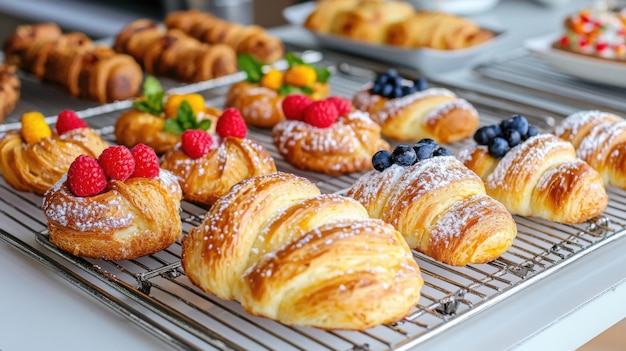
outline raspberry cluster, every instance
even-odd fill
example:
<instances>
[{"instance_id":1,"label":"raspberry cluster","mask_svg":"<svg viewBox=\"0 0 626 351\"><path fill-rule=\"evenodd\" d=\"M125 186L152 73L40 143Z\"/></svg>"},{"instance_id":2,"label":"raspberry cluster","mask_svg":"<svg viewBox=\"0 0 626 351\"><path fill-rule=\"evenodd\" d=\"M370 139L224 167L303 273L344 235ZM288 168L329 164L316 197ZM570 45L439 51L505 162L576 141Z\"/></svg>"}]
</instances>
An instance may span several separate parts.
<instances>
[{"instance_id":1,"label":"raspberry cluster","mask_svg":"<svg viewBox=\"0 0 626 351\"><path fill-rule=\"evenodd\" d=\"M308 96L301 94L291 94L284 98L282 102L283 113L288 120L296 120L303 121L313 126L320 128L325 128L329 127L335 122L337 118L350 112L353 108L351 102L343 97L335 96L329 97L323 100L314 101Z\"/></svg>"},{"instance_id":2,"label":"raspberry cluster","mask_svg":"<svg viewBox=\"0 0 626 351\"><path fill-rule=\"evenodd\" d=\"M375 169L379 171L382 171L394 164L402 166L410 166L422 160L438 156L450 156L451 154L449 150L440 146L433 139L425 138L412 145L400 144L395 147L393 151L381 150L375 153L372 158L372 164Z\"/></svg>"},{"instance_id":3,"label":"raspberry cluster","mask_svg":"<svg viewBox=\"0 0 626 351\"><path fill-rule=\"evenodd\" d=\"M139 144L130 149L124 146L111 146L104 150L98 159L84 154L77 157L70 166L67 175L67 184L71 192L77 196L84 197L92 196L102 193L107 188L108 182L111 179L122 181L134 177L156 178L160 171L158 158L153 149L144 144Z\"/></svg>"}]
</instances>

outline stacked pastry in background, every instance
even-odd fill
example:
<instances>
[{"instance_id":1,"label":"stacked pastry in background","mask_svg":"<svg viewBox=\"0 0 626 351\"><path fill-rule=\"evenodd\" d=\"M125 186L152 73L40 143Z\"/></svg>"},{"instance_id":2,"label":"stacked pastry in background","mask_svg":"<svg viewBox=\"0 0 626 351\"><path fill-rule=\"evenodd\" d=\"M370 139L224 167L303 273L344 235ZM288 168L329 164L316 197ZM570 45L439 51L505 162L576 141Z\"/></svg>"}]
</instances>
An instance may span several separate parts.
<instances>
[{"instance_id":1,"label":"stacked pastry in background","mask_svg":"<svg viewBox=\"0 0 626 351\"><path fill-rule=\"evenodd\" d=\"M470 20L453 15L435 12L416 11L409 3L402 1L368 0L319 0L315 9L305 20L304 26L317 33L336 35L359 41L375 44L385 44L409 48L429 47L434 49L449 50L463 49L477 45L493 38L493 32L482 29L475 23Z\"/></svg>"},{"instance_id":2,"label":"stacked pastry in background","mask_svg":"<svg viewBox=\"0 0 626 351\"><path fill-rule=\"evenodd\" d=\"M15 67L0 63L0 123L3 122L7 114L11 112L15 107L20 97L20 93L21 83L15 72Z\"/></svg>"},{"instance_id":3,"label":"stacked pastry in background","mask_svg":"<svg viewBox=\"0 0 626 351\"><path fill-rule=\"evenodd\" d=\"M100 102L108 102L125 99L138 95L143 75L141 68L130 56L115 53L112 49L102 46L97 46L84 34L77 32L64 34L55 23L42 23L40 24L18 26L8 37L3 44L3 48L6 62L13 65L43 81L58 84L74 96Z\"/></svg>"}]
</instances>

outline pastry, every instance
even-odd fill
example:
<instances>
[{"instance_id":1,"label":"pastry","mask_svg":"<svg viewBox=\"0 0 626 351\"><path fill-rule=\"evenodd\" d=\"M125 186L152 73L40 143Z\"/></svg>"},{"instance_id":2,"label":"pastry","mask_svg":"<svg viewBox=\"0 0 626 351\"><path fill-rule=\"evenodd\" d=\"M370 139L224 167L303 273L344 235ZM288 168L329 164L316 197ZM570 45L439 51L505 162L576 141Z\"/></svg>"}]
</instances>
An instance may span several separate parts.
<instances>
[{"instance_id":1,"label":"pastry","mask_svg":"<svg viewBox=\"0 0 626 351\"><path fill-rule=\"evenodd\" d=\"M272 63L284 57L284 46L280 39L271 35L262 27L255 25L245 25L220 19L208 13L193 10L175 11L168 13L164 22L167 28L174 29L179 29L202 42L210 44L223 44L227 45L240 55L242 53L249 54L257 60L264 63Z\"/></svg>"},{"instance_id":2,"label":"pastry","mask_svg":"<svg viewBox=\"0 0 626 351\"><path fill-rule=\"evenodd\" d=\"M591 57L622 62L626 62L626 10L622 8L612 8L608 7L607 2L598 2L593 8L585 8L567 17L564 22L564 33L552 46L557 49Z\"/></svg>"},{"instance_id":3,"label":"pastry","mask_svg":"<svg viewBox=\"0 0 626 351\"><path fill-rule=\"evenodd\" d=\"M224 299L235 299L251 314L273 319L285 324L332 329L360 330L399 320L407 315L418 302L423 282L419 268L401 235L392 227L377 219L369 219L363 206L349 198L331 194L320 194L320 190L306 179L288 173L273 173L268 175L247 179L234 186L212 206L199 226L192 228L182 241L182 265L189 280L203 290Z\"/></svg>"},{"instance_id":4,"label":"pastry","mask_svg":"<svg viewBox=\"0 0 626 351\"><path fill-rule=\"evenodd\" d=\"M608 198L600 174L578 157L572 144L551 134L538 134L537 129L529 125L525 117L517 115L496 125L481 127L474 136L479 145L467 146L460 151L458 158L484 180L488 194L503 203L512 214L523 216L534 216L557 222L569 224L580 223L600 215L606 209Z\"/></svg>"},{"instance_id":5,"label":"pastry","mask_svg":"<svg viewBox=\"0 0 626 351\"><path fill-rule=\"evenodd\" d=\"M338 97L331 97L323 100L313 101L304 95L295 94L286 97L283 103L284 112L288 119L277 124L272 131L273 142L280 154L291 164L300 169L335 175L366 170L372 168L371 157L377 150L389 148L389 144L381 138L379 126L371 120L366 112L354 110L348 100Z\"/></svg>"},{"instance_id":6,"label":"pastry","mask_svg":"<svg viewBox=\"0 0 626 351\"><path fill-rule=\"evenodd\" d=\"M166 96L162 86L156 78L148 76L144 82L144 95L133 103L133 108L122 112L115 124L114 131L117 143L128 147L132 147L138 144L145 144L154 149L157 154L161 154L173 148L181 139L181 135L185 129L196 129L211 130L214 126L214 122L221 113L219 109L205 105L205 99L200 94L171 94Z\"/></svg>"},{"instance_id":7,"label":"pastry","mask_svg":"<svg viewBox=\"0 0 626 351\"><path fill-rule=\"evenodd\" d=\"M23 115L21 129L7 132L0 140L0 172L8 184L17 190L31 192L41 195L61 178L75 158L83 153L96 158L107 146L95 130L88 128L85 122L77 117L73 111L65 110L59 114L54 132L45 122L43 115L37 112L30 112Z\"/></svg>"},{"instance_id":8,"label":"pastry","mask_svg":"<svg viewBox=\"0 0 626 351\"><path fill-rule=\"evenodd\" d=\"M47 23L19 26L5 41L3 47L7 51L7 62L13 63L22 70L33 75L43 81L55 84L68 91L71 95L99 102L109 102L126 99L136 96L139 91L143 75L141 68L130 56L115 53L112 49L102 46L95 45L85 34L77 32L62 34L55 24Z\"/></svg>"},{"instance_id":9,"label":"pastry","mask_svg":"<svg viewBox=\"0 0 626 351\"><path fill-rule=\"evenodd\" d=\"M497 258L510 247L517 233L516 225L512 217L502 204L486 194L485 186L478 176L450 154L448 150L440 147L431 139L425 139L413 145L400 144L391 152L383 149L374 155L373 160L375 169L361 176L348 190L347 195L359 201L373 218L379 218L392 225L402 233L409 246L439 261L456 266L488 262Z\"/></svg>"},{"instance_id":10,"label":"pastry","mask_svg":"<svg viewBox=\"0 0 626 351\"><path fill-rule=\"evenodd\" d=\"M14 66L6 65L0 63L0 123L2 123L7 115L14 109L20 97L21 82L15 73L15 69Z\"/></svg>"},{"instance_id":11,"label":"pastry","mask_svg":"<svg viewBox=\"0 0 626 351\"><path fill-rule=\"evenodd\" d=\"M171 78L176 81L189 83L203 81L235 73L237 69L236 51L224 44L214 44L210 45L199 41L180 30L174 29L167 30L154 21L146 19L138 19L125 26L116 36L113 48L118 52L125 53L133 57L144 69L149 74Z\"/></svg>"},{"instance_id":12,"label":"pastry","mask_svg":"<svg viewBox=\"0 0 626 351\"><path fill-rule=\"evenodd\" d=\"M291 53L287 53L286 58L290 67L284 72L272 68L264 73L262 64L249 55L239 55L240 66L247 76L246 80L233 84L228 91L226 98L226 106L238 109L248 125L264 128L270 128L285 119L281 106L284 96L295 93L305 94L315 100L323 99L329 94L330 88L327 82L330 77L330 73L325 67L317 67L304 63L302 59Z\"/></svg>"},{"instance_id":13,"label":"pastry","mask_svg":"<svg viewBox=\"0 0 626 351\"><path fill-rule=\"evenodd\" d=\"M615 114L594 110L591 111L580 111L565 118L554 130L555 135L572 143L576 149L577 156L587 163L601 175L605 185L612 185L626 190L626 120Z\"/></svg>"},{"instance_id":14,"label":"pastry","mask_svg":"<svg viewBox=\"0 0 626 351\"><path fill-rule=\"evenodd\" d=\"M337 17L339 14L352 9L359 3L359 0L318 0L314 9L306 18L303 26L308 29L318 33L327 34L331 32L332 27L335 22Z\"/></svg>"},{"instance_id":15,"label":"pastry","mask_svg":"<svg viewBox=\"0 0 626 351\"><path fill-rule=\"evenodd\" d=\"M428 88L425 80L421 77L413 81L408 80L398 75L395 70L390 70L377 76L373 83L369 83L356 92L351 101L355 108L370 113L372 119L382 127L382 134L387 137L404 141L413 141L425 138L430 138L440 143L452 143L468 138L476 131L479 123L479 116L475 108L467 101L458 97L450 90L443 88Z\"/></svg>"},{"instance_id":16,"label":"pastry","mask_svg":"<svg viewBox=\"0 0 626 351\"><path fill-rule=\"evenodd\" d=\"M182 135L181 143L163 155L161 167L171 171L179 180L185 200L207 205L211 205L220 197L227 193L233 185L247 178L253 177L276 172L276 167L274 161L267 150L259 143L246 137L247 129L242 117L236 109L227 108L217 121L215 137L203 130L186 130Z\"/></svg>"},{"instance_id":17,"label":"pastry","mask_svg":"<svg viewBox=\"0 0 626 351\"><path fill-rule=\"evenodd\" d=\"M144 145L139 145L131 150L123 146L112 146L104 150L98 159L85 155L78 156L71 164L66 174L51 188L45 193L43 203L43 212L47 220L50 241L59 248L77 256L111 260L128 260L157 252L166 248L178 239L182 231L182 226L179 212L182 193L176 178L168 171L159 169L158 159L153 150Z\"/></svg>"}]
</instances>

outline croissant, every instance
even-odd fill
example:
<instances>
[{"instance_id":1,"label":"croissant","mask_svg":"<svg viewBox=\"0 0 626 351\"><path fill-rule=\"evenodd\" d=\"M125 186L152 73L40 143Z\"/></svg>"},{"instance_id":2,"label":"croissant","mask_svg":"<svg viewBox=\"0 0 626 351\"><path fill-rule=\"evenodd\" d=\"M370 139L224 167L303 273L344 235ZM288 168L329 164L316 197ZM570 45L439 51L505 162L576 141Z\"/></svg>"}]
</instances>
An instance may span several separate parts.
<instances>
[{"instance_id":1,"label":"croissant","mask_svg":"<svg viewBox=\"0 0 626 351\"><path fill-rule=\"evenodd\" d=\"M268 175L247 179L234 186L212 206L201 225L191 229L182 242L182 265L190 281L205 291L224 299L237 299L249 313L277 320L286 324L316 327L326 329L364 329L404 318L418 301L423 281L419 268L401 235L390 226L381 221L367 218L366 210L354 200L338 195L322 195L317 187L306 179L287 173L274 173Z\"/></svg>"},{"instance_id":2,"label":"croissant","mask_svg":"<svg viewBox=\"0 0 626 351\"><path fill-rule=\"evenodd\" d=\"M0 63L0 124L4 121L6 115L10 113L15 107L20 97L21 82L15 73L15 66L5 65Z\"/></svg>"},{"instance_id":3,"label":"croissant","mask_svg":"<svg viewBox=\"0 0 626 351\"><path fill-rule=\"evenodd\" d=\"M399 140L419 140L425 138L430 138L440 143L451 143L465 139L472 135L479 125L479 117L475 108L467 101L458 97L452 91L442 88L430 88L421 91L417 91L401 97L395 98L387 97L372 93L373 84L369 83L355 93L352 99L352 103L356 109L369 112L372 119L382 127L382 134L387 137Z\"/></svg>"},{"instance_id":4,"label":"croissant","mask_svg":"<svg viewBox=\"0 0 626 351\"><path fill-rule=\"evenodd\" d=\"M59 180L68 169L73 160L80 154L85 154L96 157L108 146L92 128L80 128L72 130L60 135L54 134L35 143L29 144L24 142L19 130L9 131L0 141L0 172L8 184L20 191L28 191L41 195Z\"/></svg>"},{"instance_id":5,"label":"croissant","mask_svg":"<svg viewBox=\"0 0 626 351\"><path fill-rule=\"evenodd\" d=\"M17 26L15 30L8 35L3 44L3 49L4 59L7 64L14 65L21 68L24 64L22 63L25 52L37 43L51 42L62 36L62 32L59 26L54 23L48 22L35 25L23 25Z\"/></svg>"},{"instance_id":6,"label":"croissant","mask_svg":"<svg viewBox=\"0 0 626 351\"><path fill-rule=\"evenodd\" d=\"M403 234L409 246L439 261L456 266L488 262L497 258L510 247L517 233L516 225L512 217L503 205L486 194L482 180L453 156L439 156L422 160L411 166L392 165L382 171L372 170L360 177L348 190L347 195L359 201L373 218L379 218L392 225Z\"/></svg>"},{"instance_id":7,"label":"croissant","mask_svg":"<svg viewBox=\"0 0 626 351\"><path fill-rule=\"evenodd\" d=\"M313 126L306 122L297 120L285 120L277 124L272 131L273 142L280 154L291 164L298 168L333 175L337 175L370 169L372 165L371 160L373 154L379 149L389 149L389 144L380 137L380 127L370 119L368 114L357 110L341 116L329 128L320 128Z\"/></svg>"},{"instance_id":8,"label":"croissant","mask_svg":"<svg viewBox=\"0 0 626 351\"><path fill-rule=\"evenodd\" d=\"M512 148L499 160L489 155L486 147L474 145L462 149L458 156L461 161L480 176L485 182L487 193L503 203L512 214L524 216L535 216L557 222L570 224L583 222L599 215L606 208L608 199L601 176L585 162L576 156L576 152L572 144L550 134L541 134L532 137Z\"/></svg>"},{"instance_id":9,"label":"croissant","mask_svg":"<svg viewBox=\"0 0 626 351\"><path fill-rule=\"evenodd\" d=\"M580 111L565 118L555 129L554 133L559 137L572 143L576 149L578 158L579 157L593 168L600 173L605 184L626 189L626 120L614 114L600 111Z\"/></svg>"},{"instance_id":10,"label":"croissant","mask_svg":"<svg viewBox=\"0 0 626 351\"><path fill-rule=\"evenodd\" d=\"M236 52L249 54L259 61L265 63L272 63L280 59L284 56L284 47L280 39L269 34L264 28L254 25L244 25L232 22L222 20L210 14L197 11L198 10L191 10L170 12L166 17L164 22L167 28L180 30L197 39L202 42L210 44L226 44Z\"/></svg>"},{"instance_id":11,"label":"croissant","mask_svg":"<svg viewBox=\"0 0 626 351\"><path fill-rule=\"evenodd\" d=\"M208 205L212 204L220 197L227 193L233 185L247 178L253 177L276 172L276 167L274 161L267 150L260 144L251 139L231 137L226 137L219 141L218 146L213 148L205 155L196 159L189 158L180 147L174 148L163 155L161 167L170 171L178 177L185 199L190 201Z\"/></svg>"},{"instance_id":12,"label":"croissant","mask_svg":"<svg viewBox=\"0 0 626 351\"><path fill-rule=\"evenodd\" d=\"M65 175L44 195L43 211L48 223L50 241L59 248L77 256L114 260L132 259L165 249L177 240L183 230L179 213L182 194L176 178L168 171L160 170L159 175L156 179L137 177L130 178L124 181L111 180L107 191L97 195L88 197L78 197L69 190Z\"/></svg>"},{"instance_id":13,"label":"croissant","mask_svg":"<svg viewBox=\"0 0 626 351\"><path fill-rule=\"evenodd\" d=\"M314 9L308 16L303 24L304 27L316 32L326 34L330 32L333 25L336 21L336 17L341 13L353 9L359 2L359 0L318 0Z\"/></svg>"}]
</instances>

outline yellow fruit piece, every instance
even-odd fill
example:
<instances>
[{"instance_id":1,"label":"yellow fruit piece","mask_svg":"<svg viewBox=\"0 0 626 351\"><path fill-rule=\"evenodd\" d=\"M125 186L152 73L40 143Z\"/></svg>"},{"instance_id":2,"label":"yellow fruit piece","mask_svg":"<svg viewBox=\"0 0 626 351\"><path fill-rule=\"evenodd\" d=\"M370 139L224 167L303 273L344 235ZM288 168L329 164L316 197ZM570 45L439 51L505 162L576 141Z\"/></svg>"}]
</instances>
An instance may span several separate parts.
<instances>
[{"instance_id":1,"label":"yellow fruit piece","mask_svg":"<svg viewBox=\"0 0 626 351\"><path fill-rule=\"evenodd\" d=\"M288 69L285 74L284 81L286 83L298 87L312 86L316 82L317 78L317 74L314 68L304 65L299 65Z\"/></svg>"},{"instance_id":2,"label":"yellow fruit piece","mask_svg":"<svg viewBox=\"0 0 626 351\"><path fill-rule=\"evenodd\" d=\"M22 137L28 144L32 144L37 142L44 138L51 137L52 133L50 127L46 122L44 116L39 112L29 112L22 115L21 120L22 125L21 132Z\"/></svg>"},{"instance_id":3,"label":"yellow fruit piece","mask_svg":"<svg viewBox=\"0 0 626 351\"><path fill-rule=\"evenodd\" d=\"M165 104L164 111L166 117L174 117L177 115L178 109L180 105L183 101L187 101L190 105L195 116L196 115L205 109L205 101L202 95L198 94L173 94L168 97Z\"/></svg>"},{"instance_id":4,"label":"yellow fruit piece","mask_svg":"<svg viewBox=\"0 0 626 351\"><path fill-rule=\"evenodd\" d=\"M261 81L261 85L266 88L274 90L278 90L283 83L283 73L279 70L271 68L262 78Z\"/></svg>"}]
</instances>

